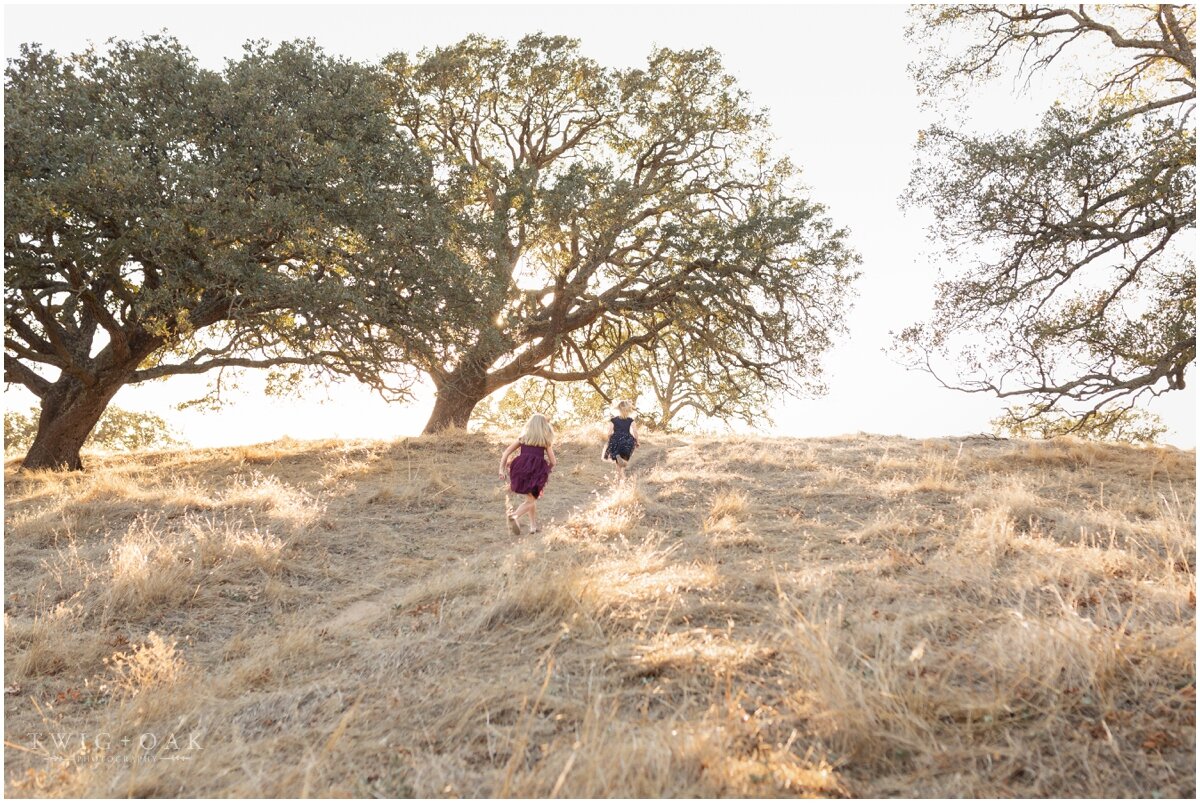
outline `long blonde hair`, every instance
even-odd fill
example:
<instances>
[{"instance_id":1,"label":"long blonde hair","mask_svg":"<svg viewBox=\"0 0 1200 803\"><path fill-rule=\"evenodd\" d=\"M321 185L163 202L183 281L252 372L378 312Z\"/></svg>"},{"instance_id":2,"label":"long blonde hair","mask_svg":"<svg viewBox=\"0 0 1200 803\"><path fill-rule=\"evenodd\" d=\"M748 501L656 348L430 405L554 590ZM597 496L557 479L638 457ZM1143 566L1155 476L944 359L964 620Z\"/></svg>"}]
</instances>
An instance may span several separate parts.
<instances>
[{"instance_id":1,"label":"long blonde hair","mask_svg":"<svg viewBox=\"0 0 1200 803\"><path fill-rule=\"evenodd\" d=\"M633 406L632 402L626 399L619 400L615 407L616 412L623 418L629 418L633 410Z\"/></svg>"},{"instance_id":2,"label":"long blonde hair","mask_svg":"<svg viewBox=\"0 0 1200 803\"><path fill-rule=\"evenodd\" d=\"M547 419L543 415L535 413L529 419L519 439L520 444L542 447L551 447L554 437L554 431Z\"/></svg>"}]
</instances>

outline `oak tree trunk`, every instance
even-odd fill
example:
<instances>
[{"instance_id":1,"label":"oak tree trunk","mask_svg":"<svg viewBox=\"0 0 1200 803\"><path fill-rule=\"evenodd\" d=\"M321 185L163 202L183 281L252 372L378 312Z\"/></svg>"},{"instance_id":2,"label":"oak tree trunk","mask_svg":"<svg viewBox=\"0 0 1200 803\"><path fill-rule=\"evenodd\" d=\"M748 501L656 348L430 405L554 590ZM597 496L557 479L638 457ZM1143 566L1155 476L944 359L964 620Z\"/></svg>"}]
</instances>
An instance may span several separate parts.
<instances>
[{"instance_id":1,"label":"oak tree trunk","mask_svg":"<svg viewBox=\"0 0 1200 803\"><path fill-rule=\"evenodd\" d=\"M454 394L444 395L439 392L430 418L425 426L423 434L432 434L445 429L454 428L465 428L476 405L481 399L472 399Z\"/></svg>"},{"instance_id":2,"label":"oak tree trunk","mask_svg":"<svg viewBox=\"0 0 1200 803\"><path fill-rule=\"evenodd\" d=\"M112 398L124 383L118 383L85 385L74 377L64 376L58 380L43 400L36 436L22 463L23 469L79 470L83 468L80 453L84 443L103 414Z\"/></svg>"},{"instance_id":3,"label":"oak tree trunk","mask_svg":"<svg viewBox=\"0 0 1200 803\"><path fill-rule=\"evenodd\" d=\"M450 428L465 428L476 405L487 396L486 377L482 372L469 372L465 369L461 369L452 375L448 381L438 385L434 408L422 434L432 434Z\"/></svg>"}]
</instances>

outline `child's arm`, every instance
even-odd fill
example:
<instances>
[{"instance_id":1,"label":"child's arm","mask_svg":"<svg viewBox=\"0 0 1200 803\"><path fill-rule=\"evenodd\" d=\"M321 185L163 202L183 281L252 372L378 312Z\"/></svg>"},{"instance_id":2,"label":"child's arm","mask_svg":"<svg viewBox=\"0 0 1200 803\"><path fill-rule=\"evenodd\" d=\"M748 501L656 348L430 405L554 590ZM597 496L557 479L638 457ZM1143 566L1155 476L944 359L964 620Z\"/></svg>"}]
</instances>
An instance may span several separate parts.
<instances>
[{"instance_id":1,"label":"child's arm","mask_svg":"<svg viewBox=\"0 0 1200 803\"><path fill-rule=\"evenodd\" d=\"M520 444L521 443L517 442L509 446L502 454L500 459L499 474L500 478L503 479L505 475L505 469L507 464L507 460L510 455L519 448Z\"/></svg>"},{"instance_id":2,"label":"child's arm","mask_svg":"<svg viewBox=\"0 0 1200 803\"><path fill-rule=\"evenodd\" d=\"M636 445L639 443L638 433L640 428L639 423L635 420L631 425L631 434L634 439Z\"/></svg>"},{"instance_id":3,"label":"child's arm","mask_svg":"<svg viewBox=\"0 0 1200 803\"><path fill-rule=\"evenodd\" d=\"M555 468L556 463L556 459L553 450L552 446L547 446L546 451L546 458L548 462L551 469Z\"/></svg>"}]
</instances>

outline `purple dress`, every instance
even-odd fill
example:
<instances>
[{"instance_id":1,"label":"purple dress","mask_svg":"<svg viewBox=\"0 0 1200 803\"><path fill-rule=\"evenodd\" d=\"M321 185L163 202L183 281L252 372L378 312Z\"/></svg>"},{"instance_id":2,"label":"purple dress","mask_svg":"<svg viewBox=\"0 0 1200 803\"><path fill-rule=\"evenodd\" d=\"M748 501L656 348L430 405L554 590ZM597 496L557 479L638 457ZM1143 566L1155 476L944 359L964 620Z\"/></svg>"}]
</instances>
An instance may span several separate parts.
<instances>
[{"instance_id":1,"label":"purple dress","mask_svg":"<svg viewBox=\"0 0 1200 803\"><path fill-rule=\"evenodd\" d=\"M550 475L550 466L546 459L544 447L521 444L519 455L509 465L510 487L514 493L531 495L536 498L540 497Z\"/></svg>"}]
</instances>

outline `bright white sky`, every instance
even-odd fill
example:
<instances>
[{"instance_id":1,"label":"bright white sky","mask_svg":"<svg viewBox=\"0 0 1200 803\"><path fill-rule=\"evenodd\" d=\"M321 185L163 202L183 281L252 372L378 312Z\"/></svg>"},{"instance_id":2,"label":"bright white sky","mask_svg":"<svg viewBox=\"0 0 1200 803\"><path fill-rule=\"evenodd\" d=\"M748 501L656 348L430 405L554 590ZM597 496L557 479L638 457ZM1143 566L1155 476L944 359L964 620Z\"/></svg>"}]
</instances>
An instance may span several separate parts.
<instances>
[{"instance_id":1,"label":"bright white sky","mask_svg":"<svg viewBox=\"0 0 1200 803\"><path fill-rule=\"evenodd\" d=\"M834 220L851 230L851 244L863 257L856 307L848 322L850 337L826 356L828 394L817 400L787 400L772 411L776 435L814 436L864 432L922 437L984 432L1004 405L994 399L946 390L927 374L904 371L885 352L891 332L929 316L937 270L926 257L925 218L900 213L896 202L908 179L916 133L925 121L906 71L914 50L904 39L905 5L849 6L498 6L9 6L5 7L5 52L13 56L22 42L38 41L63 53L77 50L89 43L167 29L187 45L205 66L217 68L248 39L314 38L328 51L363 60L455 42L470 33L513 39L537 30L579 38L585 52L605 65L641 65L653 46L714 47L754 101L770 110L780 149L802 167L813 198L827 205ZM173 404L203 395L207 377L180 377L118 392L114 405L163 414L193 445L202 446L256 442L278 438L391 438L419 433L432 407L432 389L422 388L412 405L387 404L362 388L348 383L294 400L264 399L260 379L250 376L225 410L206 413L174 411ZM974 96L974 125L988 130L1028 126L1047 104L1047 95L1015 98L1007 81ZM1195 446L1195 393L1191 389L1156 400L1151 407L1172 428L1164 440L1188 449ZM29 393L8 391L5 403L20 410L33 403Z\"/></svg>"}]
</instances>

